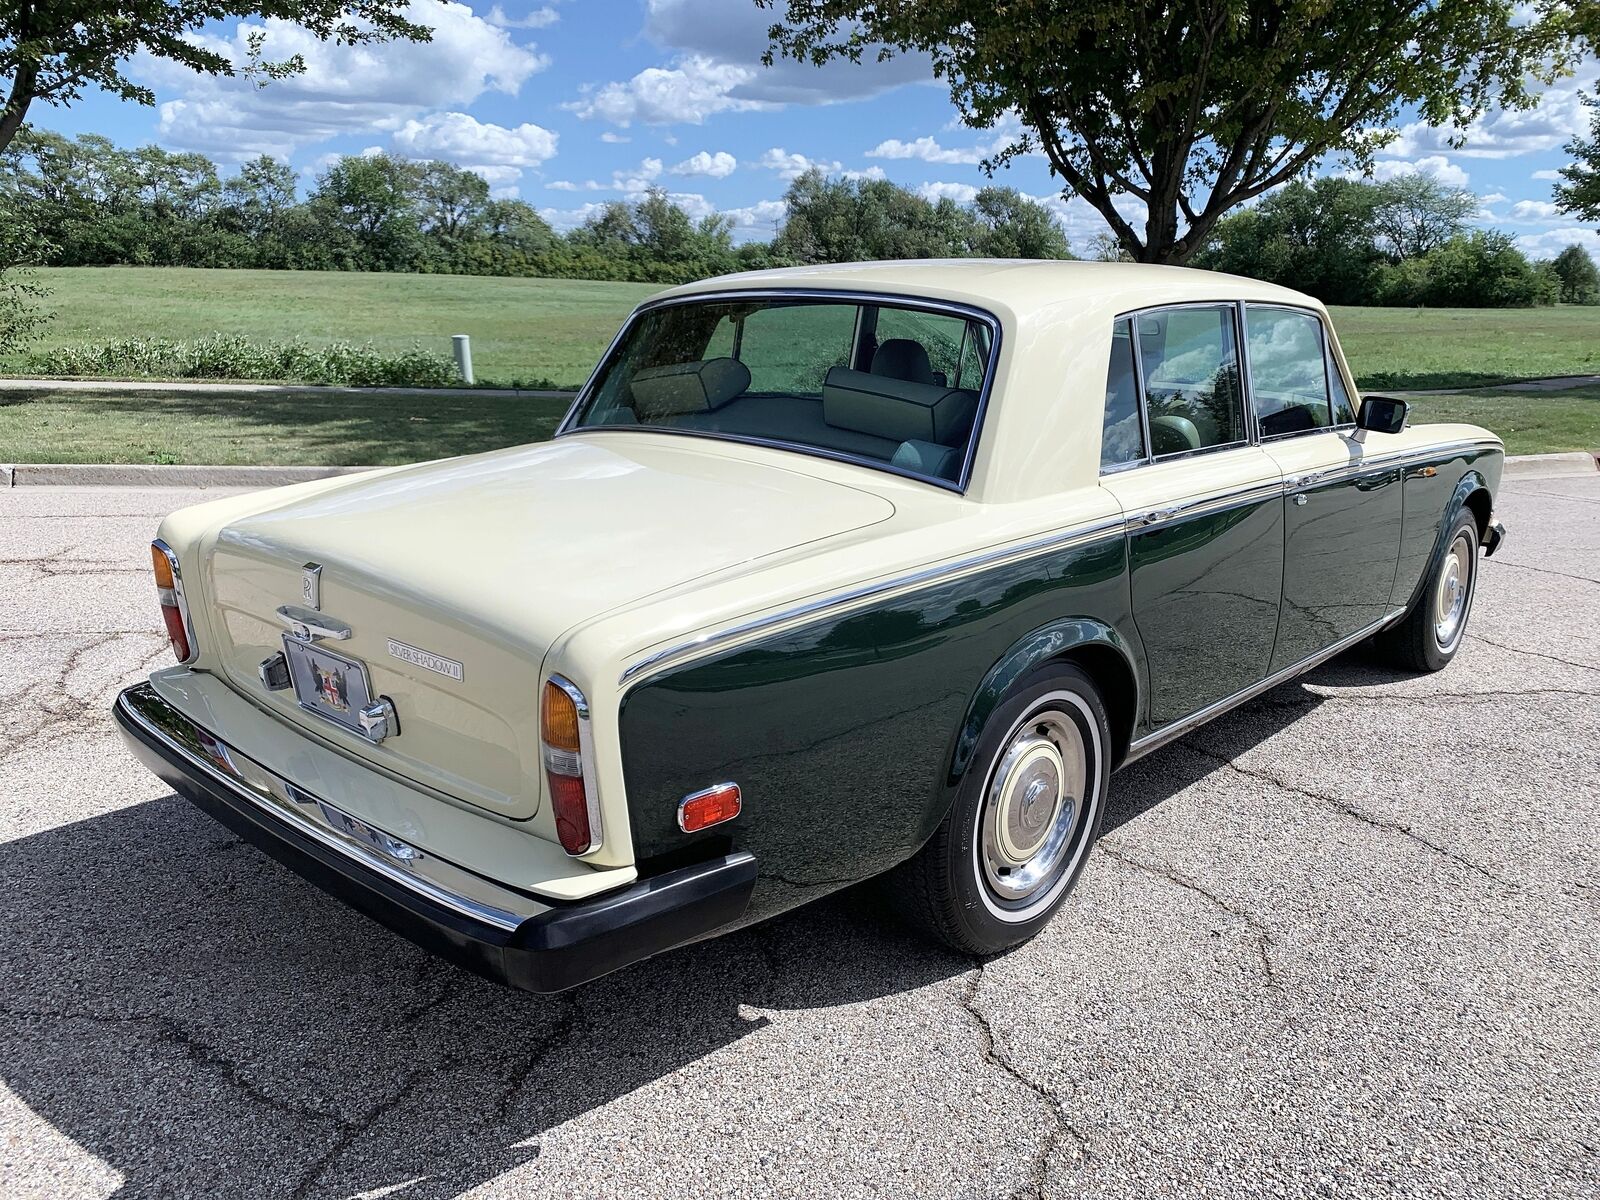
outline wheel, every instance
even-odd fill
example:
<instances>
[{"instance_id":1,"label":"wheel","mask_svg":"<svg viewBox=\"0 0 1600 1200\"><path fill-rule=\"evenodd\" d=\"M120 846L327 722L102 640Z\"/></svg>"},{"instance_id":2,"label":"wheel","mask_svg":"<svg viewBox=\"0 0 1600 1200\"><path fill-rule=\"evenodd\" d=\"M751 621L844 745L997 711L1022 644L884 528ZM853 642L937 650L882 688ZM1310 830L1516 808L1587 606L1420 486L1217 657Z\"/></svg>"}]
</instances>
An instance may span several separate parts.
<instances>
[{"instance_id":1,"label":"wheel","mask_svg":"<svg viewBox=\"0 0 1600 1200\"><path fill-rule=\"evenodd\" d=\"M1453 659L1463 639L1474 596L1478 561L1478 534L1476 520L1470 510L1463 510L1452 527L1444 556L1433 574L1429 577L1415 606L1399 623L1378 635L1373 644L1379 658L1390 665L1417 672L1438 672Z\"/></svg>"},{"instance_id":2,"label":"wheel","mask_svg":"<svg viewBox=\"0 0 1600 1200\"><path fill-rule=\"evenodd\" d=\"M1099 833L1108 785L1109 728L1103 701L1091 678L1075 666L1044 667L1021 680L990 716L951 810L922 851L888 877L892 899L912 924L960 952L987 956L1028 939L1047 922L1079 879Z\"/></svg>"}]
</instances>

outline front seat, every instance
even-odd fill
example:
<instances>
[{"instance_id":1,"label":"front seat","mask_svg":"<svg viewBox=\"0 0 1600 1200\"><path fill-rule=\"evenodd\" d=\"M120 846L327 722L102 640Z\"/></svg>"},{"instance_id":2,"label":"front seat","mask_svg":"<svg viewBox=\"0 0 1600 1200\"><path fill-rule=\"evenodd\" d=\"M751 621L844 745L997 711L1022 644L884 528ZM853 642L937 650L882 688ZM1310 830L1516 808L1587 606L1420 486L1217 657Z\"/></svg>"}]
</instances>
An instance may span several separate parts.
<instances>
[{"instance_id":1,"label":"front seat","mask_svg":"<svg viewBox=\"0 0 1600 1200\"><path fill-rule=\"evenodd\" d=\"M920 342L910 339L897 338L884 341L876 350L872 359L870 373L874 375L930 385L937 384L927 349Z\"/></svg>"}]
</instances>

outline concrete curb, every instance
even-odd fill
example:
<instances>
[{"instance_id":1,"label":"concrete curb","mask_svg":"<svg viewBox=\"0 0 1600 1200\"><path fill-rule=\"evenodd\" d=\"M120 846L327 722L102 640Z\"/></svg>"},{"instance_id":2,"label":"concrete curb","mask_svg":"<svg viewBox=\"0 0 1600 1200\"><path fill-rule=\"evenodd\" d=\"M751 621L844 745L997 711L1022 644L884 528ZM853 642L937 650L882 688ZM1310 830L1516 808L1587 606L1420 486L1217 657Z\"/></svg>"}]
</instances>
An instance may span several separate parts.
<instances>
[{"instance_id":1,"label":"concrete curb","mask_svg":"<svg viewBox=\"0 0 1600 1200\"><path fill-rule=\"evenodd\" d=\"M266 488L372 470L373 466L225 466L121 464L0 464L0 488L23 486L123 486L205 488ZM1506 457L1504 474L1507 479L1595 474L1600 471L1600 451Z\"/></svg>"},{"instance_id":2,"label":"concrete curb","mask_svg":"<svg viewBox=\"0 0 1600 1200\"><path fill-rule=\"evenodd\" d=\"M38 390L118 392L133 393L189 393L259 395L300 395L310 393L321 395L514 398L571 399L577 392L568 390L480 388L463 386L442 388L352 387L306 384L300 385L265 384L240 382L148 381L127 381L88 379L55 380L24 378L0 378L0 391Z\"/></svg>"}]
</instances>

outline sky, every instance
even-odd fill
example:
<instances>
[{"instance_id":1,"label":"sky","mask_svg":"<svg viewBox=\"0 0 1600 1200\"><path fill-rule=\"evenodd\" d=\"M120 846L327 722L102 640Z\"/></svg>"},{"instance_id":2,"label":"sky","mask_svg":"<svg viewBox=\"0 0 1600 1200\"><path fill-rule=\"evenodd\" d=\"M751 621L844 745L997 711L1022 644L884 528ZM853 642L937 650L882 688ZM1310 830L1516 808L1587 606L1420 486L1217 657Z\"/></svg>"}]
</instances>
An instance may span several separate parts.
<instances>
[{"instance_id":1,"label":"sky","mask_svg":"<svg viewBox=\"0 0 1600 1200\"><path fill-rule=\"evenodd\" d=\"M526 199L559 228L571 228L605 202L660 185L695 215L718 209L734 216L736 239L769 238L782 215L781 195L793 177L814 164L833 174L884 177L929 196L966 200L987 181L978 162L1007 140L1004 130L968 130L921 56L898 57L885 63L760 64L773 14L748 0L413 0L412 18L435 29L432 44L332 48L279 21L217 24L202 36L242 59L249 31L264 28L269 59L302 53L309 69L299 77L257 88L245 80L209 79L145 56L134 61L131 74L154 90L159 103L151 109L96 92L70 108L34 107L32 123L69 134L98 132L125 146L155 143L172 150L202 150L226 166L264 152L290 161L308 186L333 156L376 149L418 158L443 158L481 173L499 195ZM1557 213L1551 200L1556 169L1569 161L1561 147L1589 126L1579 94L1600 91L1600 64L1592 61L1545 91L1534 111L1487 113L1454 148L1447 132L1405 120L1373 169L1377 180L1423 169L1480 196L1479 223L1505 229L1533 256L1548 257L1576 241L1600 258L1600 232ZM1080 252L1106 227L1081 199L1064 200L1042 157L1019 159L994 179L1049 203ZM1348 165L1331 159L1321 173L1345 173Z\"/></svg>"}]
</instances>

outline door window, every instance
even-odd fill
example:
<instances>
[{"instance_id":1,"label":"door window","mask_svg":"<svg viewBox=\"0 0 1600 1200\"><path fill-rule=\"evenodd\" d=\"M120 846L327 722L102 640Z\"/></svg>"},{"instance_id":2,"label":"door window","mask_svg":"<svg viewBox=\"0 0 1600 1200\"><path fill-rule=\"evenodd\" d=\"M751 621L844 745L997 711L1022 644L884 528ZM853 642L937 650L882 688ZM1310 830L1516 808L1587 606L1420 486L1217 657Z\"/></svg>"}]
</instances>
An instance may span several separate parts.
<instances>
[{"instance_id":1,"label":"door window","mask_svg":"<svg viewBox=\"0 0 1600 1200\"><path fill-rule=\"evenodd\" d=\"M1235 330L1235 311L1232 305L1184 307L1140 315L1137 324L1152 455L1156 458L1243 443L1246 438Z\"/></svg>"},{"instance_id":2,"label":"door window","mask_svg":"<svg viewBox=\"0 0 1600 1200\"><path fill-rule=\"evenodd\" d=\"M1249 306L1246 321L1252 400L1260 432L1263 439L1330 427L1333 423L1329 389L1329 374L1320 319L1315 314L1289 309Z\"/></svg>"},{"instance_id":3,"label":"door window","mask_svg":"<svg viewBox=\"0 0 1600 1200\"><path fill-rule=\"evenodd\" d=\"M1101 468L1105 469L1140 461L1145 457L1138 401L1138 387L1132 341L1132 320L1124 319L1115 323L1106 385L1101 454Z\"/></svg>"}]
</instances>

